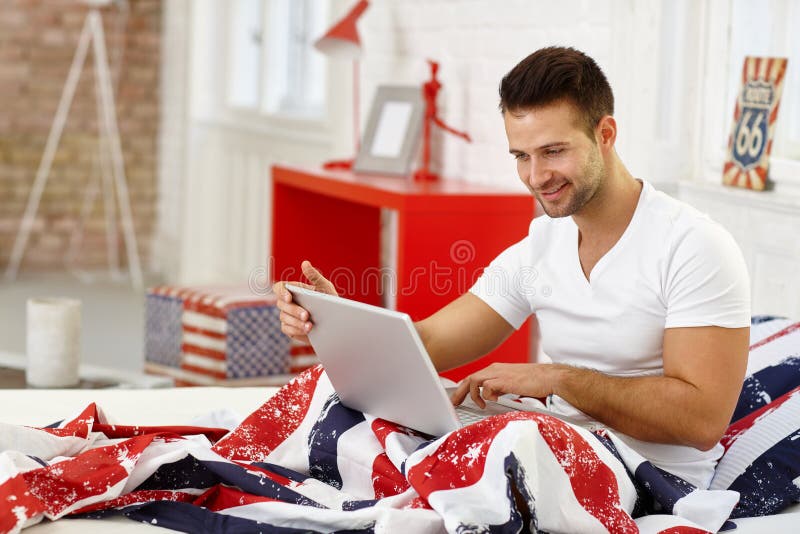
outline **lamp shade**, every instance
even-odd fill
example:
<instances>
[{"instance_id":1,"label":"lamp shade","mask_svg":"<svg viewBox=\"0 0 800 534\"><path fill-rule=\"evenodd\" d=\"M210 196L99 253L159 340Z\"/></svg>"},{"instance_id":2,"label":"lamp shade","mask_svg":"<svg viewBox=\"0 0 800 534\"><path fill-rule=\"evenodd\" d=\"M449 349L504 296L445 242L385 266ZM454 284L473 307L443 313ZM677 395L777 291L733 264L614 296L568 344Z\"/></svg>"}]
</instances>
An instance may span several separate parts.
<instances>
[{"instance_id":1,"label":"lamp shade","mask_svg":"<svg viewBox=\"0 0 800 534\"><path fill-rule=\"evenodd\" d=\"M367 0L360 0L344 17L328 30L328 32L316 41L313 45L321 52L330 56L348 59L355 59L360 55L361 49L361 45L356 26L356 22L367 8L369 4Z\"/></svg>"}]
</instances>

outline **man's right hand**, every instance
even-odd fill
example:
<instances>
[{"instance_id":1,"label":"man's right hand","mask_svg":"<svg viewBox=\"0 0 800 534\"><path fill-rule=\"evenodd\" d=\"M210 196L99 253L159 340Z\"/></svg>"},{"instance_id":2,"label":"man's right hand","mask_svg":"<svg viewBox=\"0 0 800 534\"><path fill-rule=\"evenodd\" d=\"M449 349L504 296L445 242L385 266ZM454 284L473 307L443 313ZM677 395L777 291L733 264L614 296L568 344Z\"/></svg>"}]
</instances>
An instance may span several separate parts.
<instances>
[{"instance_id":1,"label":"man's right hand","mask_svg":"<svg viewBox=\"0 0 800 534\"><path fill-rule=\"evenodd\" d=\"M304 343L308 343L308 333L313 326L309 312L300 306L293 303L292 295L284 286L288 283L330 295L338 295L332 283L328 280L308 261L303 261L301 265L302 272L311 284L292 281L278 281L273 286L273 291L277 297L277 305L280 310L281 331L291 338Z\"/></svg>"}]
</instances>

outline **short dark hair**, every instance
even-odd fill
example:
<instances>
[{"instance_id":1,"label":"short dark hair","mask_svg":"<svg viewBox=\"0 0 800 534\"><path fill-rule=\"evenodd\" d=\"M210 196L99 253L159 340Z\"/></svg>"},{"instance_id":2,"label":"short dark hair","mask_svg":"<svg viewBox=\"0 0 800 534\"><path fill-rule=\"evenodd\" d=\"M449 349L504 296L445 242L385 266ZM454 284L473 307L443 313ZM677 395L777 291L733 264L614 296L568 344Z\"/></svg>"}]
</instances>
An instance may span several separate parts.
<instances>
[{"instance_id":1,"label":"short dark hair","mask_svg":"<svg viewBox=\"0 0 800 534\"><path fill-rule=\"evenodd\" d=\"M550 104L560 100L569 100L578 110L589 137L593 139L593 131L603 116L613 114L614 106L613 93L604 73L593 59L582 52L570 47L546 47L538 50L521 61L503 77L499 88L501 112L514 113Z\"/></svg>"}]
</instances>

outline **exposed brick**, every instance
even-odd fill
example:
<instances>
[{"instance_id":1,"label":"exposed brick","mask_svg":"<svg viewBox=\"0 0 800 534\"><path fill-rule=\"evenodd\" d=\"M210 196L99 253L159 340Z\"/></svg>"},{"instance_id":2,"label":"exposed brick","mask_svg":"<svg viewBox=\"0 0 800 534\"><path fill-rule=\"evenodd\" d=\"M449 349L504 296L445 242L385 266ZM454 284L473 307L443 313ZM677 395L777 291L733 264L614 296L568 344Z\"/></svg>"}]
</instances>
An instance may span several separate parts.
<instances>
[{"instance_id":1,"label":"exposed brick","mask_svg":"<svg viewBox=\"0 0 800 534\"><path fill-rule=\"evenodd\" d=\"M0 93L7 101L0 115L0 269L4 268L42 157L46 141L88 11L83 3L54 0L6 0L0 10ZM161 0L138 0L131 2L125 32L117 32L120 13L116 5L102 9L109 59L113 62L118 51L123 62L115 96L126 170L135 177L128 182L132 210L137 232L143 254L149 253L156 211L156 160L161 38ZM99 182L97 107L94 80L94 57L90 51L84 65L67 121L42 197L36 221L22 264L23 269L39 270L62 269L72 231L80 224L80 215L87 190ZM102 195L99 191L84 226L86 231L79 255L81 266L105 266L107 261L106 234ZM125 248L120 233L120 249ZM147 265L149 260L143 255L142 262Z\"/></svg>"}]
</instances>

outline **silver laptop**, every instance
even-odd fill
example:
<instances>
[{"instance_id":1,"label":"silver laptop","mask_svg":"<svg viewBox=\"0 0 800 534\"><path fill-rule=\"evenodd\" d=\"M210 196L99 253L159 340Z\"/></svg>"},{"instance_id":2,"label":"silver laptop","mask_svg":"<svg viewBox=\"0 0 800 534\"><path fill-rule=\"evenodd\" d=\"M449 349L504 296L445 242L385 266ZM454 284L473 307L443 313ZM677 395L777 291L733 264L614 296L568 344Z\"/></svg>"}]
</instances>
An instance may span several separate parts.
<instances>
[{"instance_id":1,"label":"silver laptop","mask_svg":"<svg viewBox=\"0 0 800 534\"><path fill-rule=\"evenodd\" d=\"M329 378L344 405L431 435L439 436L491 415L507 412L514 409L487 401L487 409L481 410L476 405L454 408L410 318L407 314L328 295L287 284L295 302L309 311L314 326L309 334L309 339Z\"/></svg>"}]
</instances>

